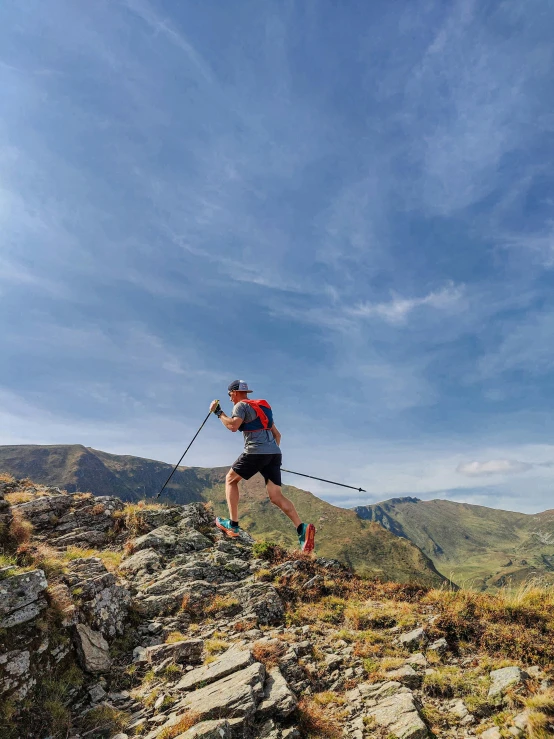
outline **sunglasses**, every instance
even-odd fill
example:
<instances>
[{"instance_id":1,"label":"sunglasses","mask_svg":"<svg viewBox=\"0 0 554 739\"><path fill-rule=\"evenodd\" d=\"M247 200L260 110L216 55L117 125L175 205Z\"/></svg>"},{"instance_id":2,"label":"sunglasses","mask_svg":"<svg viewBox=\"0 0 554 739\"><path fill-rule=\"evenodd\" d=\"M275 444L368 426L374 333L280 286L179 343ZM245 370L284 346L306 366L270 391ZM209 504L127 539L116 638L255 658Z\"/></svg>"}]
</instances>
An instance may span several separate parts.
<instances>
[{"instance_id":1,"label":"sunglasses","mask_svg":"<svg viewBox=\"0 0 554 739\"><path fill-rule=\"evenodd\" d=\"M228 395L230 398L234 392L237 392L235 391L230 391L229 390Z\"/></svg>"}]
</instances>

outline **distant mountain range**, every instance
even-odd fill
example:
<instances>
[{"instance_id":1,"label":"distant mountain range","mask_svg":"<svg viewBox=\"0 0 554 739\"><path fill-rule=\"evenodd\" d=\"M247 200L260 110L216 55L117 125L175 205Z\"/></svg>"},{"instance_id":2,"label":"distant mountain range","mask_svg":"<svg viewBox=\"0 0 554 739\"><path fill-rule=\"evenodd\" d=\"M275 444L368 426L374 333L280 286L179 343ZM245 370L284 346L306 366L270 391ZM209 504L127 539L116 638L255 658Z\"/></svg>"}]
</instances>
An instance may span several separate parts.
<instances>
[{"instance_id":1,"label":"distant mountain range","mask_svg":"<svg viewBox=\"0 0 554 739\"><path fill-rule=\"evenodd\" d=\"M422 501L416 498L402 497L353 509L361 519L379 523L396 535L410 540L431 558L438 570L459 584L466 583L480 589L494 588L509 584L517 585L537 576L549 583L554 583L554 509L532 515L443 500Z\"/></svg>"},{"instance_id":2,"label":"distant mountain range","mask_svg":"<svg viewBox=\"0 0 554 739\"><path fill-rule=\"evenodd\" d=\"M532 515L443 500L422 501L412 497L403 497L349 510L334 506L299 488L284 485L284 491L294 502L303 520L314 522L317 528L317 554L336 558L354 568L358 573L398 581L417 579L437 586L447 578L458 584L467 584L479 589L493 589L509 584L517 585L536 576L554 584L554 509ZM138 457L115 455L78 445L36 446L0 446L0 470L45 484L59 486L69 491L89 491L97 495L116 495L127 502L156 496L172 468L170 464ZM295 532L289 521L267 498L262 479L258 476L241 486L241 525L253 535L270 539L287 546L296 544ZM227 515L224 491L224 479L227 468L191 468L179 467L161 499L182 504L195 501L212 501L217 514Z\"/></svg>"},{"instance_id":3,"label":"distant mountain range","mask_svg":"<svg viewBox=\"0 0 554 739\"><path fill-rule=\"evenodd\" d=\"M169 475L172 466L162 462L130 456L113 455L79 445L36 446L19 445L15 446L0 446L0 470L19 478L27 477L42 484L56 485L69 491L89 491L96 495L115 495L126 501L136 501L155 496ZM317 555L336 558L362 574L400 582L416 580L425 584L440 586L446 579L438 572L430 558L408 539L396 536L378 523L362 520L354 511L335 507L306 491L290 486L284 486L284 493L293 500L302 519L314 522L318 531L316 542ZM241 505L241 525L254 536L270 539L287 546L297 545L295 530L287 518L268 500L261 477L242 483ZM217 514L227 514L223 481L228 468L191 468L179 467L161 499L181 504L197 501L211 501Z\"/></svg>"}]
</instances>

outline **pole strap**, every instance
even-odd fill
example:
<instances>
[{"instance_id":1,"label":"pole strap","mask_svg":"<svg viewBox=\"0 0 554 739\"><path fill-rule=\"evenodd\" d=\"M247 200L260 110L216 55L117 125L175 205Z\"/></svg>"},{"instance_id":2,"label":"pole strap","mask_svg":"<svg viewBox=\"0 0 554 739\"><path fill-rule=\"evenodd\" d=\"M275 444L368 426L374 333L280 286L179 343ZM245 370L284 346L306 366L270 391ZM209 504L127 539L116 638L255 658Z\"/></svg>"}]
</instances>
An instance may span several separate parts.
<instances>
[{"instance_id":1,"label":"pole strap","mask_svg":"<svg viewBox=\"0 0 554 739\"><path fill-rule=\"evenodd\" d=\"M361 488L362 487L356 488L356 487L337 482L332 481L325 479L301 473L296 472L281 468L282 471L288 473L312 479L347 488L356 490L359 492L368 492Z\"/></svg>"}]
</instances>

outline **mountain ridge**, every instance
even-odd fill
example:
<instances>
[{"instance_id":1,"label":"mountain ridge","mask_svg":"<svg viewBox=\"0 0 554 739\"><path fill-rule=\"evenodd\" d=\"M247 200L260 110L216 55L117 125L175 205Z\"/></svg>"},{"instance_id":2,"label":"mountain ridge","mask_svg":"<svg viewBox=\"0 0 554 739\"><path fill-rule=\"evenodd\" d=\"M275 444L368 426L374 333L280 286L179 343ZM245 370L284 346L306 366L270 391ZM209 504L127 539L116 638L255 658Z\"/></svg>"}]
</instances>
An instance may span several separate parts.
<instances>
[{"instance_id":1,"label":"mountain ridge","mask_svg":"<svg viewBox=\"0 0 554 739\"><path fill-rule=\"evenodd\" d=\"M80 445L56 446L21 445L0 447L0 470L19 478L30 478L41 484L57 485L71 492L78 490L99 495L116 495L127 503L155 496L166 480L172 468L170 464L129 455L116 455ZM316 544L319 555L335 558L365 576L402 582L417 580L428 584L439 585L447 582L428 556L407 538L400 538L376 523L363 521L354 511L333 506L309 492L293 486L283 486L284 493L292 499L302 519L313 521L318 529ZM252 480L241 482L241 526L255 536L270 539L286 547L297 546L296 532L284 514L268 500L262 478L257 474ZM228 468L205 468L179 467L159 500L174 503L211 502L217 514L227 515L224 486L225 475Z\"/></svg>"}]
</instances>

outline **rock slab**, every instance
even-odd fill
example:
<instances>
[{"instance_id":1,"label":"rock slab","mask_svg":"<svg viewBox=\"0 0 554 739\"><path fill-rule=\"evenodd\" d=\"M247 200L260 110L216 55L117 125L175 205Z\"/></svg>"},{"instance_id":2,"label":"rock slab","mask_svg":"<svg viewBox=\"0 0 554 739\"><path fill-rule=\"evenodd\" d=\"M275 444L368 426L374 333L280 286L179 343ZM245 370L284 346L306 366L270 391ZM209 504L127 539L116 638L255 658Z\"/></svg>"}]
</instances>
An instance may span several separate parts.
<instances>
[{"instance_id":1,"label":"rock slab","mask_svg":"<svg viewBox=\"0 0 554 739\"><path fill-rule=\"evenodd\" d=\"M95 631L85 624L77 624L75 627L75 642L79 658L82 666L87 672L96 673L106 672L110 670L111 666L111 662L108 644L100 632Z\"/></svg>"}]
</instances>

